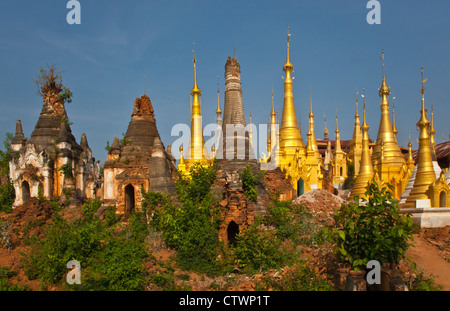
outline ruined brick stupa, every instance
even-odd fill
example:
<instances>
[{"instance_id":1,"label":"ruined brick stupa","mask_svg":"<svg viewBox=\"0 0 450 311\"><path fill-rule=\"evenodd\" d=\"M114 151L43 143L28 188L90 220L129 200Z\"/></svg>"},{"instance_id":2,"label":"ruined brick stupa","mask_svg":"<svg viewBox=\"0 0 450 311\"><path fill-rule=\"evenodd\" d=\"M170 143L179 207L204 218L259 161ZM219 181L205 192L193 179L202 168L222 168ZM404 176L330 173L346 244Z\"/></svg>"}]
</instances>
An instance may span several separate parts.
<instances>
[{"instance_id":1,"label":"ruined brick stupa","mask_svg":"<svg viewBox=\"0 0 450 311\"><path fill-rule=\"evenodd\" d=\"M117 135L109 149L104 166L103 199L105 204L116 204L118 212L127 215L140 206L142 200L141 189L169 193L174 190L172 174L175 170L175 160L170 152L170 148L165 149L157 129L153 106L149 97L145 94L135 100L131 117L126 133L120 142Z\"/></svg>"},{"instance_id":2,"label":"ruined brick stupa","mask_svg":"<svg viewBox=\"0 0 450 311\"><path fill-rule=\"evenodd\" d=\"M220 231L220 238L229 244L234 243L237 235L241 229L247 227L254 222L256 215L264 215L268 197L266 189L261 185L257 185L257 202L251 202L248 197L244 195L244 191L241 176L242 172L248 165L254 175L259 175L260 171L252 146L250 142L244 110L240 76L240 65L236 57L228 57L225 67L225 87L224 110L222 128L222 144L217 147L218 161L218 179L215 184L215 188L222 189L223 197L221 204L224 207L222 215L223 224Z\"/></svg>"}]
</instances>

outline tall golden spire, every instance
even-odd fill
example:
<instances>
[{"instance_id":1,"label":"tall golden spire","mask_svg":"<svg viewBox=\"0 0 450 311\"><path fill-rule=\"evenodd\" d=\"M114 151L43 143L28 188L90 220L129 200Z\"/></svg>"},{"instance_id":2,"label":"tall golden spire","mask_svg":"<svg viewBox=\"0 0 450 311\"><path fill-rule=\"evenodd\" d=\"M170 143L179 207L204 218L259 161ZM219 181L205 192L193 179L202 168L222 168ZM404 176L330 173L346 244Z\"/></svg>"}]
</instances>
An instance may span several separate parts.
<instances>
[{"instance_id":1,"label":"tall golden spire","mask_svg":"<svg viewBox=\"0 0 450 311\"><path fill-rule=\"evenodd\" d=\"M293 85L292 78L293 66L290 61L289 49L290 35L288 27L287 46L287 55L286 62L283 67L283 71L285 72L284 91L284 101L280 131L280 150L281 156L285 158L285 159L281 161L281 165L288 165L298 149L301 155L306 155L306 148L301 136L300 130L297 124L297 118L295 110L293 95Z\"/></svg>"},{"instance_id":2,"label":"tall golden spire","mask_svg":"<svg viewBox=\"0 0 450 311\"><path fill-rule=\"evenodd\" d=\"M420 118L417 124L417 128L420 130L419 141L419 145L416 176L413 187L408 198L407 199L404 207L407 208L416 207L416 200L428 200L427 191L431 183L432 183L436 180L436 176L433 167L432 152L430 144L430 138L429 134L430 122L427 118L426 113L424 97L425 88L424 87L425 80L423 78L423 67L421 67L422 83L421 89L422 97L422 105Z\"/></svg>"},{"instance_id":3,"label":"tall golden spire","mask_svg":"<svg viewBox=\"0 0 450 311\"><path fill-rule=\"evenodd\" d=\"M196 60L195 56L195 52L193 49L194 79L194 86L191 91L191 94L193 98L192 104L191 127L190 143L188 148L187 157L185 161L189 166L196 162L206 162L207 156L204 139L203 133L202 120L200 100L201 92L197 84Z\"/></svg>"},{"instance_id":4,"label":"tall golden spire","mask_svg":"<svg viewBox=\"0 0 450 311\"><path fill-rule=\"evenodd\" d=\"M354 117L355 119L353 133L352 138L349 145L350 150L347 156L348 161L354 166L354 171L356 177L359 172L359 167L361 158L362 148L362 135L359 116L358 105L358 98L356 95L356 112ZM365 88L363 88L363 94L360 95L364 98L365 96ZM357 94L358 96L358 91Z\"/></svg>"},{"instance_id":5,"label":"tall golden spire","mask_svg":"<svg viewBox=\"0 0 450 311\"><path fill-rule=\"evenodd\" d=\"M184 172L186 171L186 167L183 154L183 150L182 135L180 138L180 145L179 149L180 153L180 157L178 165L178 169L180 172Z\"/></svg>"},{"instance_id":6,"label":"tall golden spire","mask_svg":"<svg viewBox=\"0 0 450 311\"><path fill-rule=\"evenodd\" d=\"M357 195L364 198L364 193L366 192L368 184L371 182L374 176L374 171L370 154L369 145L369 137L368 132L370 127L368 126L366 120L365 101L364 99L363 106L363 123L361 127L362 133L362 149L361 160L358 174L354 183L352 190L351 197L355 197Z\"/></svg>"},{"instance_id":7,"label":"tall golden spire","mask_svg":"<svg viewBox=\"0 0 450 311\"><path fill-rule=\"evenodd\" d=\"M311 148L319 159L321 159L321 155L320 155L319 151L315 134L314 123L314 115L312 109L312 104L311 89L310 91L310 102L309 121L308 141L308 147L307 149Z\"/></svg>"},{"instance_id":8,"label":"tall golden spire","mask_svg":"<svg viewBox=\"0 0 450 311\"><path fill-rule=\"evenodd\" d=\"M432 151L435 153L435 137L436 131L434 127L434 120L433 103L431 106L431 121L429 133L430 135L430 139L431 145L433 149Z\"/></svg>"},{"instance_id":9,"label":"tall golden spire","mask_svg":"<svg viewBox=\"0 0 450 311\"><path fill-rule=\"evenodd\" d=\"M412 149L411 136L410 131L409 129L409 134L408 151L408 158L406 162L406 163L411 170L413 170L415 165L415 162L412 155Z\"/></svg>"},{"instance_id":10,"label":"tall golden spire","mask_svg":"<svg viewBox=\"0 0 450 311\"><path fill-rule=\"evenodd\" d=\"M276 118L276 114L274 106L274 93L272 88L272 110L270 114L271 120L270 118L270 122L271 126L272 124L276 124L277 123Z\"/></svg>"},{"instance_id":11,"label":"tall golden spire","mask_svg":"<svg viewBox=\"0 0 450 311\"><path fill-rule=\"evenodd\" d=\"M328 136L329 132L327 128L326 119L325 113L324 115L324 130L323 132L324 136L324 140L328 140Z\"/></svg>"},{"instance_id":12,"label":"tall golden spire","mask_svg":"<svg viewBox=\"0 0 450 311\"><path fill-rule=\"evenodd\" d=\"M340 132L338 126L338 115L336 111L336 128L335 132L336 136L335 147L334 153L343 153L343 151L341 147L340 136Z\"/></svg>"},{"instance_id":13,"label":"tall golden spire","mask_svg":"<svg viewBox=\"0 0 450 311\"><path fill-rule=\"evenodd\" d=\"M216 111L217 119L217 124L221 125L221 121L222 121L221 117L222 111L220 107L220 98L219 81L219 76L217 76L217 107Z\"/></svg>"},{"instance_id":14,"label":"tall golden spire","mask_svg":"<svg viewBox=\"0 0 450 311\"><path fill-rule=\"evenodd\" d=\"M395 125L395 108L394 99L397 97L393 97L392 106L393 110L392 115L393 124L392 122L393 130L393 134L394 132L396 139L397 137L398 131Z\"/></svg>"},{"instance_id":15,"label":"tall golden spire","mask_svg":"<svg viewBox=\"0 0 450 311\"><path fill-rule=\"evenodd\" d=\"M382 83L378 93L381 98L380 110L381 108L381 115L377 138L375 145L373 149L372 158L374 168L377 172L381 180L385 183L395 181L394 188L394 197L398 199L404 189L402 179L406 178L403 173L403 167L405 163L405 160L399 146L398 145L395 133L394 133L390 119L389 108L389 103L387 98L390 93L390 89L387 85L385 75L384 50L382 54L383 72Z\"/></svg>"}]
</instances>

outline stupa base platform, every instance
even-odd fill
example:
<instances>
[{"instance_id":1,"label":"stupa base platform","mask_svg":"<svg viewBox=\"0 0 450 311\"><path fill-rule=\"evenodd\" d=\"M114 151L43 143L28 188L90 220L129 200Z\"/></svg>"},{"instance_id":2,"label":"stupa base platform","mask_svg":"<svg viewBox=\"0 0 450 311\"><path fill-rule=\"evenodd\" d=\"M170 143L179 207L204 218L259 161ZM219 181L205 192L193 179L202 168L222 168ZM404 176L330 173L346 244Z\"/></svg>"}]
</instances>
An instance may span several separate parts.
<instances>
[{"instance_id":1,"label":"stupa base platform","mask_svg":"<svg viewBox=\"0 0 450 311\"><path fill-rule=\"evenodd\" d=\"M450 208L438 207L419 207L415 208L401 208L401 213L407 213L411 215L413 222L422 228L433 228L449 226L450 224Z\"/></svg>"}]
</instances>

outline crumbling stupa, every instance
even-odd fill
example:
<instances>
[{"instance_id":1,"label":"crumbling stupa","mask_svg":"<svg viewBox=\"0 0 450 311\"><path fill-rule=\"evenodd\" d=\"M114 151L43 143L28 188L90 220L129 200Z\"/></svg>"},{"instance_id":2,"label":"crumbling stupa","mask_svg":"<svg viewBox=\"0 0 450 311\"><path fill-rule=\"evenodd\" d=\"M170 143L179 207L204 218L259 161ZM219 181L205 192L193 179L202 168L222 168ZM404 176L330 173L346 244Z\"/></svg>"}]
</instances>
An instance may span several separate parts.
<instances>
[{"instance_id":1,"label":"crumbling stupa","mask_svg":"<svg viewBox=\"0 0 450 311\"><path fill-rule=\"evenodd\" d=\"M153 106L149 97L145 94L135 100L131 117L126 133L121 141L116 136L108 152L104 167L103 196L104 204L115 204L118 213L127 215L140 206L142 199L141 190L171 193L174 189L172 174L176 169L174 164L176 159L165 149L157 129Z\"/></svg>"}]
</instances>

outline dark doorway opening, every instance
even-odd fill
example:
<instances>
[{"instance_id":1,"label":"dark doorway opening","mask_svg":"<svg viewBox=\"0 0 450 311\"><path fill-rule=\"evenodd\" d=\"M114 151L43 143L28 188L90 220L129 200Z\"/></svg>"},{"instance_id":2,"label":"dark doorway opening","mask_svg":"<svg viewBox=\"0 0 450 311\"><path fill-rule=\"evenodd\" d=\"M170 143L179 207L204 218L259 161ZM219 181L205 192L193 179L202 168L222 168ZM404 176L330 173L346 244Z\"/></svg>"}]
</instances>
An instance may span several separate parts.
<instances>
[{"instance_id":1,"label":"dark doorway opening","mask_svg":"<svg viewBox=\"0 0 450 311\"><path fill-rule=\"evenodd\" d=\"M239 225L238 225L233 221L231 221L228 226L227 231L227 236L228 244L231 246L235 246L236 244L236 238L239 233Z\"/></svg>"},{"instance_id":2,"label":"dark doorway opening","mask_svg":"<svg viewBox=\"0 0 450 311\"><path fill-rule=\"evenodd\" d=\"M440 202L439 207L446 207L446 194L443 190L440 194Z\"/></svg>"},{"instance_id":3,"label":"dark doorway opening","mask_svg":"<svg viewBox=\"0 0 450 311\"><path fill-rule=\"evenodd\" d=\"M134 211L135 205L135 191L134 187L130 184L128 184L125 188L125 212L124 210L125 215L129 215Z\"/></svg>"},{"instance_id":4,"label":"dark doorway opening","mask_svg":"<svg viewBox=\"0 0 450 311\"><path fill-rule=\"evenodd\" d=\"M300 196L304 194L304 183L303 179L299 179L297 183L297 195Z\"/></svg>"},{"instance_id":5,"label":"dark doorway opening","mask_svg":"<svg viewBox=\"0 0 450 311\"><path fill-rule=\"evenodd\" d=\"M30 198L31 197L30 192L30 187L28 182L27 181L23 181L22 184L22 199L23 203L26 203Z\"/></svg>"}]
</instances>

